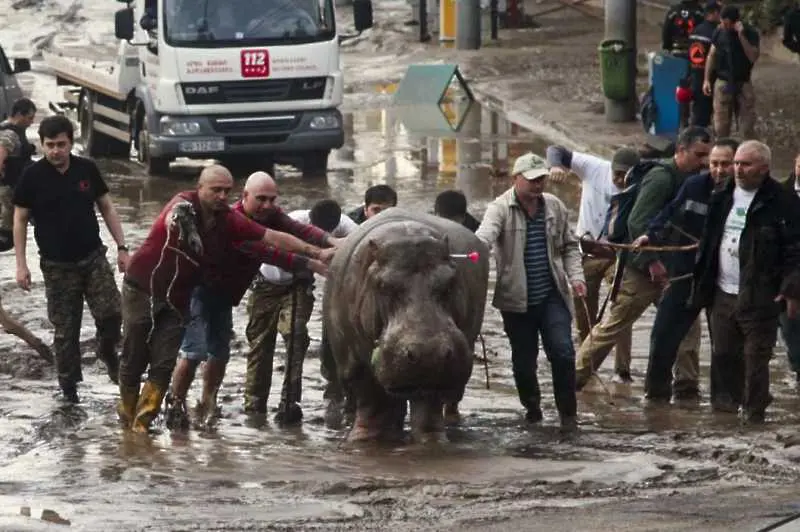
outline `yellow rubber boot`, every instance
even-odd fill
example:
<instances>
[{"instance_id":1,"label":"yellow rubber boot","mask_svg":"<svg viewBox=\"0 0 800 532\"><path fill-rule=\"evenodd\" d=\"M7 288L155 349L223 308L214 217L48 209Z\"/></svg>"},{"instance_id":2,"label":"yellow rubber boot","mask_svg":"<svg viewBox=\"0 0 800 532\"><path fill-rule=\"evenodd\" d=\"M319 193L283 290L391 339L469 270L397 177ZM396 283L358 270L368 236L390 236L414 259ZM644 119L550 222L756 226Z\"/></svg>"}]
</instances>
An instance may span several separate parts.
<instances>
[{"instance_id":1,"label":"yellow rubber boot","mask_svg":"<svg viewBox=\"0 0 800 532\"><path fill-rule=\"evenodd\" d=\"M150 425L160 411L162 402L166 389L150 381L146 381L144 384L140 393L136 409L136 415L131 428L135 432L145 433L149 431Z\"/></svg>"},{"instance_id":2,"label":"yellow rubber boot","mask_svg":"<svg viewBox=\"0 0 800 532\"><path fill-rule=\"evenodd\" d=\"M137 405L139 397L139 386L130 386L120 385L120 399L117 406L117 411L120 422L124 428L130 428L135 417L137 409Z\"/></svg>"}]
</instances>

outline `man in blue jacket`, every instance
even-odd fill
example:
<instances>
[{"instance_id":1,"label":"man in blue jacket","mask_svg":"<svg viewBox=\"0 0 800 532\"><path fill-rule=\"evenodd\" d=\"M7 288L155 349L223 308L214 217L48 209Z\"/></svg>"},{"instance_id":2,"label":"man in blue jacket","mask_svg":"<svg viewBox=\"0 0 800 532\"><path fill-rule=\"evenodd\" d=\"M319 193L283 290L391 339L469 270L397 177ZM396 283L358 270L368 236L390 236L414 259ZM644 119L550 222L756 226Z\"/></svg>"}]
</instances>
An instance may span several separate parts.
<instances>
[{"instance_id":1,"label":"man in blue jacket","mask_svg":"<svg viewBox=\"0 0 800 532\"><path fill-rule=\"evenodd\" d=\"M701 309L689 305L692 286L691 279L697 251L672 252L663 258L671 281L659 304L651 333L649 361L645 384L646 397L652 401L669 401L674 392L676 399L692 399L699 396L698 376L699 366L696 355L693 375L683 375L683 380L676 380L673 387L672 371L680 344L693 327L699 327L698 317ZM647 233L635 241L634 245L655 244L683 245L696 243L701 239L708 212L708 203L713 191L733 176L733 158L739 143L735 140L726 138L715 141L709 157L709 169L687 179L681 187L675 197L648 225Z\"/></svg>"}]
</instances>

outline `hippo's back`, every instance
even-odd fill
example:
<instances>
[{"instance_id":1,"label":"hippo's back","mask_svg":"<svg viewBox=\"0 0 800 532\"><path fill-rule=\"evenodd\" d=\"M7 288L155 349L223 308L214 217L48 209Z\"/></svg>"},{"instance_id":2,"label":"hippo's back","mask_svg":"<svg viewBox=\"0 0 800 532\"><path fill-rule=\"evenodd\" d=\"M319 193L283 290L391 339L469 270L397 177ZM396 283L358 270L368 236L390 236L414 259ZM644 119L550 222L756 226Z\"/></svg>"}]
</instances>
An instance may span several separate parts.
<instances>
[{"instance_id":1,"label":"hippo's back","mask_svg":"<svg viewBox=\"0 0 800 532\"><path fill-rule=\"evenodd\" d=\"M489 267L489 253L487 247L469 230L462 225L444 218L424 213L413 212L395 207L386 210L368 220L347 237L332 261L326 281L325 297L323 303L323 316L326 326L337 326L330 319L332 313L337 313L341 324L341 313L354 304L358 285L363 280L358 278L356 265L371 241L382 243L412 235L426 235L441 239L447 238L450 254L466 255L473 252L478 252L478 259L474 262L467 258L452 258L458 272L458 282L465 289L460 292L469 300L464 302L472 310L462 329L471 345L474 342L481 329L487 294Z\"/></svg>"}]
</instances>

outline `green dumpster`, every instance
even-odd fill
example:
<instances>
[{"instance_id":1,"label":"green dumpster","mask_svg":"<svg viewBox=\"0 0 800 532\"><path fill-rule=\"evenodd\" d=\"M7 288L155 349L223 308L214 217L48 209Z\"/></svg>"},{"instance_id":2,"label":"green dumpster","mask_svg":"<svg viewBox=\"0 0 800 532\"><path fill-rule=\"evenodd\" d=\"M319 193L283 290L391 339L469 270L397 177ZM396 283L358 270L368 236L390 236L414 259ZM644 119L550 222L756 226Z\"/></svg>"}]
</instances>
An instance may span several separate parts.
<instances>
[{"instance_id":1,"label":"green dumpster","mask_svg":"<svg viewBox=\"0 0 800 532\"><path fill-rule=\"evenodd\" d=\"M633 75L631 69L635 66L632 58L633 50L624 40L606 40L600 43L598 50L600 59L601 79L603 95L612 100L626 100L633 97L629 81Z\"/></svg>"}]
</instances>

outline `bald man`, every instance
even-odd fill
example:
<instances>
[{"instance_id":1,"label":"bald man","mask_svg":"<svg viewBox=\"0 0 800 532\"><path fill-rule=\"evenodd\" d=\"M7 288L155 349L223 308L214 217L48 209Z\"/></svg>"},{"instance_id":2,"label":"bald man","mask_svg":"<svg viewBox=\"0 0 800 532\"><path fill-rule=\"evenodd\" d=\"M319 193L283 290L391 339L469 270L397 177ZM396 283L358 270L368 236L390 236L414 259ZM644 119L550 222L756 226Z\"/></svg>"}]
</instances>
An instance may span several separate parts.
<instances>
[{"instance_id":1,"label":"bald man","mask_svg":"<svg viewBox=\"0 0 800 532\"><path fill-rule=\"evenodd\" d=\"M195 409L195 420L204 425L216 412L216 397L224 376L229 357L232 326L232 309L239 304L261 265L262 253L254 252L252 245L242 243L229 253L220 255L221 261L212 268L204 269L202 283L193 290L190 306L190 320L185 331L178 360L173 373L171 388L166 400L168 428L188 427L189 421L186 405L186 398L199 364L205 361L201 399ZM331 235L308 224L296 222L275 205L277 185L267 172L255 172L247 179L241 199L230 210L272 230L283 231L309 244L327 249L338 242ZM277 250L275 255L264 262L307 276L314 272L326 274L326 267L323 262L312 259L305 261L294 259Z\"/></svg>"},{"instance_id":2,"label":"bald man","mask_svg":"<svg viewBox=\"0 0 800 532\"><path fill-rule=\"evenodd\" d=\"M729 180L721 190L712 194L709 204L706 226L695 269L694 305L710 309L710 326L713 339L711 365L711 403L714 410L736 413L741 406L742 421L751 424L763 424L767 407L771 403L769 365L776 339L779 314L783 308L790 317L795 315L800 297L800 199L770 177L771 151L764 143L749 140L740 145L734 156L735 180Z\"/></svg>"},{"instance_id":3,"label":"bald man","mask_svg":"<svg viewBox=\"0 0 800 532\"><path fill-rule=\"evenodd\" d=\"M330 261L334 249L325 249L306 243L292 235L267 228L242 214L242 210L228 207L228 197L233 186L233 178L225 167L214 165L202 170L195 190L182 192L173 197L158 216L144 242L131 258L123 280L122 299L124 336L119 376L120 400L118 411L123 425L136 432L147 432L152 421L158 414L173 371L184 331L184 324L190 316L190 302L193 289L200 284L217 287L220 293L235 301L234 287L224 283L241 277L234 256L252 259L256 269L261 262L275 263L293 270L308 267L325 270L321 264ZM141 378L146 370L149 376L140 390Z\"/></svg>"}]
</instances>

